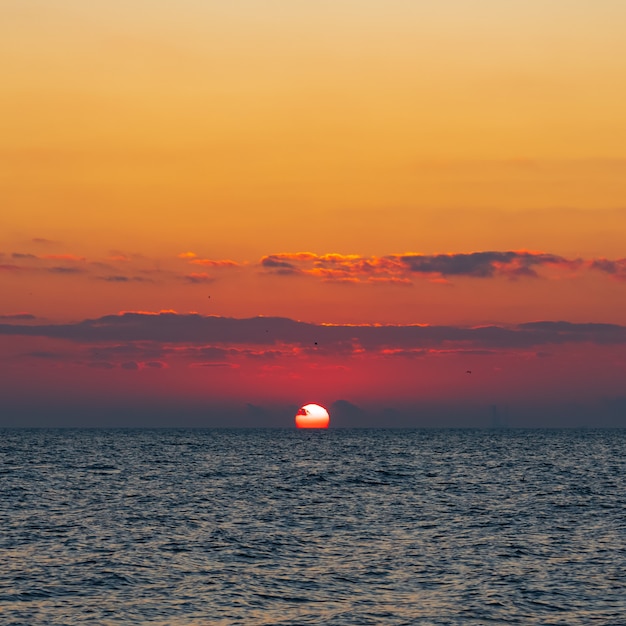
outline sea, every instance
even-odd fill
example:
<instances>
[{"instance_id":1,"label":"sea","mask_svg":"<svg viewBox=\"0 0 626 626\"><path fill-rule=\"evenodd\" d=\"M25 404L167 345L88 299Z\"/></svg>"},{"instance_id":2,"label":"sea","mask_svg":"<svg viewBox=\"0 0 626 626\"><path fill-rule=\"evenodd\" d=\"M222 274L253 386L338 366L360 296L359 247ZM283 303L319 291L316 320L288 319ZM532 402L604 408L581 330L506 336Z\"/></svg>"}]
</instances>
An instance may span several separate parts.
<instances>
[{"instance_id":1,"label":"sea","mask_svg":"<svg viewBox=\"0 0 626 626\"><path fill-rule=\"evenodd\" d=\"M626 430L420 429L324 429L6 429L0 431L0 625L75 625L308 625L516 624L531 625L626 625Z\"/></svg>"}]
</instances>

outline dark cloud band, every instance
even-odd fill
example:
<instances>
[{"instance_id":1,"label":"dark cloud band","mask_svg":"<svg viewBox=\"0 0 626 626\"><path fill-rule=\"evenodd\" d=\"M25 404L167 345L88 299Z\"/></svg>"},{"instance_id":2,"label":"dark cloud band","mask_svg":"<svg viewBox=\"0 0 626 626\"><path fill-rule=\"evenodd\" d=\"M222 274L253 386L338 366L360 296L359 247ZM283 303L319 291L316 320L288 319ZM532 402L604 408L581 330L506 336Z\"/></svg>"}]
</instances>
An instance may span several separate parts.
<instances>
[{"instance_id":1,"label":"dark cloud band","mask_svg":"<svg viewBox=\"0 0 626 626\"><path fill-rule=\"evenodd\" d=\"M167 312L156 314L131 312L118 315L111 315L69 324L39 325L0 324L0 335L34 336L68 340L81 343L134 342L145 341L202 346L253 346L290 345L344 353L355 349L376 350L392 349L411 350L440 347L452 347L466 349L516 349L533 348L544 345L587 342L600 345L626 343L626 327L613 324L585 323L578 324L562 321L545 321L528 323L510 327L500 326L463 327L459 326L391 325L321 325L274 317L259 317L242 319L192 314L183 315Z\"/></svg>"}]
</instances>

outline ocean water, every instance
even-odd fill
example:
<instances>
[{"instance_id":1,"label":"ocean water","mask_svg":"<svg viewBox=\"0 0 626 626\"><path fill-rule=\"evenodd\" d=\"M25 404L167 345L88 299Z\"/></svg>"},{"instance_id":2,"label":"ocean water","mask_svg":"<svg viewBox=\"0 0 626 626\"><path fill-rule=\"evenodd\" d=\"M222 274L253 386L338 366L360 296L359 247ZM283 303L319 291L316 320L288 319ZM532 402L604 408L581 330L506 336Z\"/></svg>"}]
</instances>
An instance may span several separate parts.
<instances>
[{"instance_id":1,"label":"ocean water","mask_svg":"<svg viewBox=\"0 0 626 626\"><path fill-rule=\"evenodd\" d=\"M180 430L0 430L0 623L4 625L75 624L245 625L366 624L626 624L626 430L617 430L227 430Z\"/></svg>"}]
</instances>

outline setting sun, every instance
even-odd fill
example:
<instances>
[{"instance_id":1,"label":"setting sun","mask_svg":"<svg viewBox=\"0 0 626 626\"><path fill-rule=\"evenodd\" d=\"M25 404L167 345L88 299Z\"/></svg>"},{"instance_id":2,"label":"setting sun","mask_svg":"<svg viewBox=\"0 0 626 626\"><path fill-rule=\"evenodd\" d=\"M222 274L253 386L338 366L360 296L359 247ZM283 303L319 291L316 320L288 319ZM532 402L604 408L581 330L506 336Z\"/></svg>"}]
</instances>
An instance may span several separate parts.
<instances>
[{"instance_id":1,"label":"setting sun","mask_svg":"<svg viewBox=\"0 0 626 626\"><path fill-rule=\"evenodd\" d=\"M328 411L318 404L308 404L300 408L295 417L296 427L299 428L328 428L330 419Z\"/></svg>"}]
</instances>

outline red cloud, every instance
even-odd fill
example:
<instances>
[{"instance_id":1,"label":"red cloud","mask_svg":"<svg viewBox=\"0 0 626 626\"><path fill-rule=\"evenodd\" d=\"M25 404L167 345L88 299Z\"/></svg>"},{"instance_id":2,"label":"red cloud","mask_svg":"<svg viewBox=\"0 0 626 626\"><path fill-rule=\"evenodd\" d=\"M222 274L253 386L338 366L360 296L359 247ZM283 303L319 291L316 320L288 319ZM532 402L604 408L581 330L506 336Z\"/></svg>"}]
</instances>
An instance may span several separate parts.
<instances>
[{"instance_id":1,"label":"red cloud","mask_svg":"<svg viewBox=\"0 0 626 626\"><path fill-rule=\"evenodd\" d=\"M190 273L183 277L186 281L192 284L206 284L214 281L215 279L209 275L205 273Z\"/></svg>"}]
</instances>

